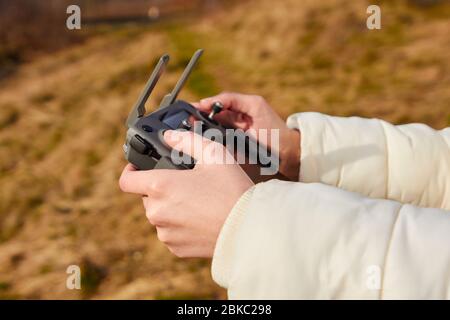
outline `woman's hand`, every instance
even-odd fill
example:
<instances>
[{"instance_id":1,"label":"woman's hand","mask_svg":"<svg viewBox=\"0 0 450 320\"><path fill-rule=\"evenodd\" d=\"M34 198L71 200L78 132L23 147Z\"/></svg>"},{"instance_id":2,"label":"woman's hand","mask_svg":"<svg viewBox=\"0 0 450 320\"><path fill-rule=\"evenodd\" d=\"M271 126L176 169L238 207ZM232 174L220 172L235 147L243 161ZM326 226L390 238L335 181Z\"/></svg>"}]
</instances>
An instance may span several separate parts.
<instances>
[{"instance_id":1,"label":"woman's hand","mask_svg":"<svg viewBox=\"0 0 450 320\"><path fill-rule=\"evenodd\" d=\"M236 93L222 93L222 94L204 99L197 103L193 103L194 106L201 110L209 113L214 102L219 101L224 105L224 110L215 116L216 121L228 126L241 129L245 131L249 129L254 129L257 131L260 129L279 129L279 150L272 150L279 153L280 163L280 173L292 180L298 180L300 161L300 132L287 127L285 123L271 107L262 97L254 95L247 95ZM269 143L268 148L272 147L270 144L270 139L265 139Z\"/></svg>"},{"instance_id":2,"label":"woman's hand","mask_svg":"<svg viewBox=\"0 0 450 320\"><path fill-rule=\"evenodd\" d=\"M191 156L197 160L195 168L191 170L168 170L158 169L146 171L138 171L130 164L126 166L120 179L120 186L123 191L142 195L147 217L150 223L156 226L159 240L166 244L170 251L179 257L212 257L218 235L226 218L241 195L254 185L238 164L224 164L224 156L230 156L224 146L191 132L173 131L165 131L164 140L173 148Z\"/></svg>"}]
</instances>

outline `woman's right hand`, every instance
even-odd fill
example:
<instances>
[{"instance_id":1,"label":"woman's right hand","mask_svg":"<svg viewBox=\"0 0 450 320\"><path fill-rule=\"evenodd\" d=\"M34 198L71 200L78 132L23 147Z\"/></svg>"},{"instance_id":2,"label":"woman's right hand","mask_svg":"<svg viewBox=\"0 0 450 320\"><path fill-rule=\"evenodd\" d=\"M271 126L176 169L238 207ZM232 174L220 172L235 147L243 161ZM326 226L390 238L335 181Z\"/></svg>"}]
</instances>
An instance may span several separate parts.
<instances>
[{"instance_id":1,"label":"woman's right hand","mask_svg":"<svg viewBox=\"0 0 450 320\"><path fill-rule=\"evenodd\" d=\"M193 103L194 106L203 111L209 113L213 104L218 101L223 104L224 110L215 116L215 120L227 126L244 130L253 129L257 132L261 129L267 129L269 133L271 129L279 129L279 139L278 150L271 150L279 153L280 162L280 173L292 180L298 181L299 177L300 155L300 132L296 130L288 128L285 123L280 117L266 101L263 97L255 95L248 95L237 93L222 93L218 95L204 99L197 103ZM273 149L277 146L270 146L270 138L265 141L268 145L268 147Z\"/></svg>"}]
</instances>

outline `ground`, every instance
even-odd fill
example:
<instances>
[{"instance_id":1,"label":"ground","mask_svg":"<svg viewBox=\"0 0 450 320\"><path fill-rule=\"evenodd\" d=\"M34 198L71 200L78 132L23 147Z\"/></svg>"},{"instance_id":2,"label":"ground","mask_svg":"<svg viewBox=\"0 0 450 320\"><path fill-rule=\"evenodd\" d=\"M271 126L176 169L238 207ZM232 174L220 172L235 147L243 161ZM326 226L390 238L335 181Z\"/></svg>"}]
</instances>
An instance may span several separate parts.
<instances>
[{"instance_id":1,"label":"ground","mask_svg":"<svg viewBox=\"0 0 450 320\"><path fill-rule=\"evenodd\" d=\"M284 118L294 112L314 111L343 116L377 117L396 123L422 122L439 129L450 125L450 69L449 4L420 8L403 1L381 1L383 29L370 31L365 26L367 1L328 0L324 1L260 1L246 2L208 16L164 21L150 25L97 26L96 34L82 43L36 59L22 66L11 76L0 83L0 298L124 298L128 299L225 298L226 293L211 281L209 261L200 259L182 260L175 257L157 240L154 228L146 222L140 198L120 192L117 181L125 162L122 152L126 117L159 56L168 51L172 56L168 71L163 77L149 103L153 108L171 88L194 50L203 47L205 54L181 97L190 101L226 90L260 94L264 96ZM66 268L72 264L81 265L83 277L81 291L66 290Z\"/></svg>"}]
</instances>

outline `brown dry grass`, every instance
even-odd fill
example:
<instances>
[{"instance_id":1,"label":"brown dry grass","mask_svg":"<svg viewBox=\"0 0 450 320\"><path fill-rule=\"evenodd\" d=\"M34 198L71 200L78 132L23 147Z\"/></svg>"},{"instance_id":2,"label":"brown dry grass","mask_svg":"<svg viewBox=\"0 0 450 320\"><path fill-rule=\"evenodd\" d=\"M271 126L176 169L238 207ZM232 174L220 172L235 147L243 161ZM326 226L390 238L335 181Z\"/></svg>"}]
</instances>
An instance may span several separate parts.
<instances>
[{"instance_id":1,"label":"brown dry grass","mask_svg":"<svg viewBox=\"0 0 450 320\"><path fill-rule=\"evenodd\" d=\"M441 129L450 123L449 7L419 9L398 1L382 1L383 27L381 31L365 30L366 2L352 2L340 0L312 1L285 0L276 4L270 0L251 2L203 19L167 23L151 26L131 26L120 28L107 28L98 36L81 45L38 60L22 67L16 75L1 84L0 93L0 297L31 298L210 298L225 297L224 291L211 282L208 261L194 259L185 261L173 257L157 240L154 229L146 222L139 198L119 192L117 181L124 163L121 147L125 131L123 124L157 57L167 50L174 55L170 66L150 104L155 104L174 83L188 57L196 47L205 47L206 54L183 95L187 101L227 89L263 94L284 117L293 112L310 110L339 115L359 115L382 118L397 123L420 121ZM71 264L80 264L85 275L82 292L66 290L66 267Z\"/></svg>"}]
</instances>

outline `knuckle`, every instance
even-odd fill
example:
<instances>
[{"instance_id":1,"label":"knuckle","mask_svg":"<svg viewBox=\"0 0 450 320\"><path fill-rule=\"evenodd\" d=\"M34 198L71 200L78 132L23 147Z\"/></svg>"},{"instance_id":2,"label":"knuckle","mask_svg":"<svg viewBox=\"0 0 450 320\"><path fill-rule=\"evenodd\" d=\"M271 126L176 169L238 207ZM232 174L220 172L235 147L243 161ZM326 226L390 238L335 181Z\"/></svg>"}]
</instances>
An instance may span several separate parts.
<instances>
[{"instance_id":1,"label":"knuckle","mask_svg":"<svg viewBox=\"0 0 450 320\"><path fill-rule=\"evenodd\" d=\"M179 247L169 246L168 248L170 252L176 256L176 257L181 258L185 258L187 257L186 253L183 249Z\"/></svg>"},{"instance_id":2,"label":"knuckle","mask_svg":"<svg viewBox=\"0 0 450 320\"><path fill-rule=\"evenodd\" d=\"M160 195L162 192L166 187L166 182L162 180L152 180L148 182L148 192L154 195Z\"/></svg>"},{"instance_id":3,"label":"knuckle","mask_svg":"<svg viewBox=\"0 0 450 320\"><path fill-rule=\"evenodd\" d=\"M147 203L148 199L147 197L142 197L143 207L144 205L145 210L147 210L148 206L148 201Z\"/></svg>"},{"instance_id":4,"label":"knuckle","mask_svg":"<svg viewBox=\"0 0 450 320\"><path fill-rule=\"evenodd\" d=\"M148 191L152 191L153 189L157 189L158 187L158 181L154 180L152 180L147 183L147 187Z\"/></svg>"},{"instance_id":5,"label":"knuckle","mask_svg":"<svg viewBox=\"0 0 450 320\"><path fill-rule=\"evenodd\" d=\"M255 101L260 104L266 103L265 102L265 98L259 95L254 95L252 96Z\"/></svg>"},{"instance_id":6,"label":"knuckle","mask_svg":"<svg viewBox=\"0 0 450 320\"><path fill-rule=\"evenodd\" d=\"M145 213L146 215L147 220L153 225L153 214L148 208Z\"/></svg>"},{"instance_id":7,"label":"knuckle","mask_svg":"<svg viewBox=\"0 0 450 320\"><path fill-rule=\"evenodd\" d=\"M160 225L164 223L164 215L160 214L159 210L146 210L146 216L149 222L153 225Z\"/></svg>"},{"instance_id":8,"label":"knuckle","mask_svg":"<svg viewBox=\"0 0 450 320\"><path fill-rule=\"evenodd\" d=\"M167 232L167 230L161 228L157 228L157 236L159 240L160 241L166 245L170 243L171 238L169 232Z\"/></svg>"},{"instance_id":9,"label":"knuckle","mask_svg":"<svg viewBox=\"0 0 450 320\"><path fill-rule=\"evenodd\" d=\"M216 99L221 100L222 103L226 103L227 101L229 102L233 100L237 95L236 93L228 91L222 91L220 94L215 97Z\"/></svg>"},{"instance_id":10,"label":"knuckle","mask_svg":"<svg viewBox=\"0 0 450 320\"><path fill-rule=\"evenodd\" d=\"M125 174L122 174L119 179L119 187L124 193L128 189L128 185L127 180L124 175Z\"/></svg>"}]
</instances>

